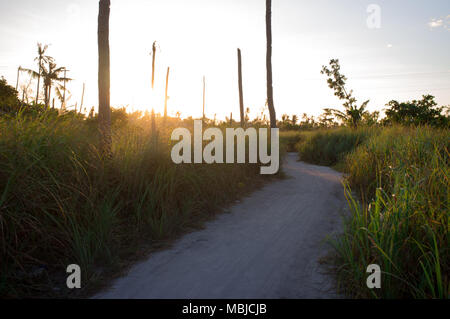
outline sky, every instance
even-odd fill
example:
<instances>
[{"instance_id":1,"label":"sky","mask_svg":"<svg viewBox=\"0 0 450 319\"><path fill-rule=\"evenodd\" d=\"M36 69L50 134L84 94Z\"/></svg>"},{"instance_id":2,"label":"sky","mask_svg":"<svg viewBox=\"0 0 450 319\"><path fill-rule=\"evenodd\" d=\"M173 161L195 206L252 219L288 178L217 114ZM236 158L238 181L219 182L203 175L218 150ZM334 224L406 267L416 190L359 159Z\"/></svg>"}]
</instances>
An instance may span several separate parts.
<instances>
[{"instance_id":1,"label":"sky","mask_svg":"<svg viewBox=\"0 0 450 319\"><path fill-rule=\"evenodd\" d=\"M450 0L425 1L421 0L272 0L274 102L278 119L283 113L319 115L325 107L342 108L342 103L333 94L320 70L334 57L340 60L342 73L348 77L347 87L352 90L359 103L370 99L369 111L382 110L391 99L403 101L421 98L423 94L434 94L439 105L450 105ZM170 67L168 111L171 116L180 111L182 117L192 116L199 117L202 111L202 77L206 77L206 116L223 119L232 112L234 118L238 118L239 108L237 73L237 48L242 49L244 102L254 116L264 109L266 98L266 67L265 0L111 0L110 38L111 60L111 103L113 107L126 107L130 111L155 108L156 112L163 112L166 69ZM98 0L16 0L12 1L0 0L0 76L4 76L11 85L16 86L17 70L19 66L37 70L35 59L37 42L50 45L47 53L55 58L57 65L68 67L68 77L75 79L67 85L72 95L67 105L80 105L83 83L86 85L84 107L98 106L97 79L98 65L97 36ZM157 41L155 89L151 90L151 49L153 41ZM19 87L28 82L27 74L21 73Z\"/></svg>"}]
</instances>

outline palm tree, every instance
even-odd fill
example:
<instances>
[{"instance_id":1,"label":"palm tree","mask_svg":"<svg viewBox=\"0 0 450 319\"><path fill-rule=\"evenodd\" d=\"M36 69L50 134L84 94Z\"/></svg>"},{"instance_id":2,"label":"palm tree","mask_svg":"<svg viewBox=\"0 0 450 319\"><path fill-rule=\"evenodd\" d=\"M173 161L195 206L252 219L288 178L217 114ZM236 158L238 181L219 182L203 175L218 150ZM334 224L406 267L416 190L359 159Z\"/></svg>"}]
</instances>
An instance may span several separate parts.
<instances>
[{"instance_id":1,"label":"palm tree","mask_svg":"<svg viewBox=\"0 0 450 319\"><path fill-rule=\"evenodd\" d=\"M353 128L357 128L359 123L362 119L365 114L367 113L366 108L369 101L366 101L359 107L355 105L350 105L350 106L346 108L344 112L336 109L325 108L324 110L326 114L330 115L332 114L337 118L348 124Z\"/></svg>"},{"instance_id":2,"label":"palm tree","mask_svg":"<svg viewBox=\"0 0 450 319\"><path fill-rule=\"evenodd\" d=\"M36 104L38 103L40 84L40 80L41 72L43 64L47 64L48 63L53 62L53 58L49 56L45 55L46 52L48 48L48 45L43 46L41 45L43 44L39 43L37 44L38 50L38 56L33 60L38 62L38 71L37 78L38 80L37 85L37 89L35 103Z\"/></svg>"},{"instance_id":3,"label":"palm tree","mask_svg":"<svg viewBox=\"0 0 450 319\"><path fill-rule=\"evenodd\" d=\"M296 125L298 120L298 116L294 114L292 117L292 125L295 126Z\"/></svg>"},{"instance_id":4,"label":"palm tree","mask_svg":"<svg viewBox=\"0 0 450 319\"><path fill-rule=\"evenodd\" d=\"M111 123L110 96L110 58L109 35L110 2L111 0L100 0L99 3L98 28L98 44L99 66L98 72L99 104L99 115L100 149L103 155L109 158L111 156L112 148Z\"/></svg>"},{"instance_id":5,"label":"palm tree","mask_svg":"<svg viewBox=\"0 0 450 319\"><path fill-rule=\"evenodd\" d=\"M271 10L271 6L272 0L266 0L266 27L267 49L266 59L267 77L267 103L269 111L270 117L270 124L271 128L276 128L276 114L274 106L273 95L272 72L272 41L271 18L272 13Z\"/></svg>"},{"instance_id":6,"label":"palm tree","mask_svg":"<svg viewBox=\"0 0 450 319\"><path fill-rule=\"evenodd\" d=\"M34 71L29 69L21 69L27 72L33 78L38 78L38 82L41 77L43 78L44 86L45 105L48 109L51 98L51 91L54 84L59 90L63 87L59 82L71 81L71 79L64 77L60 77L60 74L65 71L65 67L57 67L55 63L54 63L52 58L52 61L48 63L48 68L44 67L46 66L41 64L40 73Z\"/></svg>"},{"instance_id":7,"label":"palm tree","mask_svg":"<svg viewBox=\"0 0 450 319\"><path fill-rule=\"evenodd\" d=\"M63 76L61 77L59 75L65 71L65 67L57 67L55 63L50 62L48 68L42 67L42 76L44 80L45 100L45 104L48 109L51 98L51 94L53 85L60 89L61 89L62 85L58 82L64 82L70 81L72 80Z\"/></svg>"}]
</instances>

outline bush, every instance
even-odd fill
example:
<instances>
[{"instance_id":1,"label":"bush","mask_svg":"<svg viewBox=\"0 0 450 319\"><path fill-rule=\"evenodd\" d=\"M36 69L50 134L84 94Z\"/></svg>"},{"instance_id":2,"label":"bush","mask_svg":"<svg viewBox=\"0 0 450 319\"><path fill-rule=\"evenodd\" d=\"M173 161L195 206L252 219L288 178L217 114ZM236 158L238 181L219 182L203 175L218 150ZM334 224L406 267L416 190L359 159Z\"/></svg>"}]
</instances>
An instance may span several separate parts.
<instances>
[{"instance_id":1,"label":"bush","mask_svg":"<svg viewBox=\"0 0 450 319\"><path fill-rule=\"evenodd\" d=\"M335 165L345 157L345 155L353 150L375 132L376 128L359 128L356 130L348 128L338 128L336 129L323 129L311 132L299 143L297 147L300 159L307 162L320 165Z\"/></svg>"},{"instance_id":2,"label":"bush","mask_svg":"<svg viewBox=\"0 0 450 319\"><path fill-rule=\"evenodd\" d=\"M390 107L386 111L386 117L383 121L387 124L394 123L409 126L426 125L443 128L450 128L450 117L444 113L449 110L449 107L437 107L437 104L434 100L435 97L431 95L423 95L421 100L416 100L405 102L399 102L392 99L386 106Z\"/></svg>"},{"instance_id":3,"label":"bush","mask_svg":"<svg viewBox=\"0 0 450 319\"><path fill-rule=\"evenodd\" d=\"M14 87L11 86L7 84L6 80L2 77L1 79L0 77L0 115L3 113L10 113L15 112L19 109L20 103L20 102L17 97L17 92Z\"/></svg>"}]
</instances>

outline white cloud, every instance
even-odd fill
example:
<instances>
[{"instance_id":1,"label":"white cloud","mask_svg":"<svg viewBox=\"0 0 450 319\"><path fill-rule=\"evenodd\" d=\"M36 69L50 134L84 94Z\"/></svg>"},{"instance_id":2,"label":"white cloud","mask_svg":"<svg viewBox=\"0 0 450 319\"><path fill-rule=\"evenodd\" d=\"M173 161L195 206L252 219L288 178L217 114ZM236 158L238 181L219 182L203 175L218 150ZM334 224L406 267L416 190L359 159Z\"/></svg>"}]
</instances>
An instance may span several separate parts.
<instances>
[{"instance_id":1,"label":"white cloud","mask_svg":"<svg viewBox=\"0 0 450 319\"><path fill-rule=\"evenodd\" d=\"M432 18L428 24L431 30L434 29L441 28L441 27L447 30L450 30L450 15L448 15L444 18Z\"/></svg>"},{"instance_id":2,"label":"white cloud","mask_svg":"<svg viewBox=\"0 0 450 319\"><path fill-rule=\"evenodd\" d=\"M432 19L428 24L431 28L435 28L443 26L444 22L442 19Z\"/></svg>"}]
</instances>

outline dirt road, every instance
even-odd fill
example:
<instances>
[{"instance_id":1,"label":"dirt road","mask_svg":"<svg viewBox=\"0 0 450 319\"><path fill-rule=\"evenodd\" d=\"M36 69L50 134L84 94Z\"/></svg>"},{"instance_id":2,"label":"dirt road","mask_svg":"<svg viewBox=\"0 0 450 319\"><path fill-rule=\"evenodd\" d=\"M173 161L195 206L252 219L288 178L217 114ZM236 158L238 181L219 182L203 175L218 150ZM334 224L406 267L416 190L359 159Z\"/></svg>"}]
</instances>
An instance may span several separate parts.
<instances>
[{"instance_id":1,"label":"dirt road","mask_svg":"<svg viewBox=\"0 0 450 319\"><path fill-rule=\"evenodd\" d=\"M296 154L289 154L283 167L289 178L272 183L230 208L230 214L220 214L214 221L207 223L205 229L186 235L176 242L172 248L152 254L147 260L132 267L126 276L115 281L110 288L93 298L238 298L336 298L332 280L319 263L319 259L327 253L328 246L325 242L326 236L339 231L341 227L341 218L344 206L343 189L340 182L341 174L329 168L310 165L296 161Z\"/></svg>"}]
</instances>

